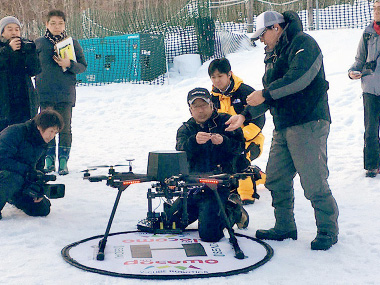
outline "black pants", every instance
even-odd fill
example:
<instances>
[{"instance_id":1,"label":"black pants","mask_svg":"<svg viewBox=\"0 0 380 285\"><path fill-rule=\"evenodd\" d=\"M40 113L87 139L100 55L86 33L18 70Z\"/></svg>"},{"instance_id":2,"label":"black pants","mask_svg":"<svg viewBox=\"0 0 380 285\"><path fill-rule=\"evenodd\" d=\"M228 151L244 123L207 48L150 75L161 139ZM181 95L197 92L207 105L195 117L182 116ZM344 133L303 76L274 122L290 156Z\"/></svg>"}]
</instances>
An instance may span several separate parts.
<instances>
[{"instance_id":1,"label":"black pants","mask_svg":"<svg viewBox=\"0 0 380 285\"><path fill-rule=\"evenodd\" d=\"M50 107L57 111L63 117L64 123L64 127L60 133L59 134L59 146L70 147L71 147L72 141L71 118L72 120L72 104L70 103L55 103L57 104L50 102L42 102L41 104L41 108L42 110L47 108ZM54 138L53 140L49 142L49 147L53 147L57 144Z\"/></svg>"},{"instance_id":2,"label":"black pants","mask_svg":"<svg viewBox=\"0 0 380 285\"><path fill-rule=\"evenodd\" d=\"M0 171L0 212L8 201L9 202L30 216L47 216L50 212L50 201L44 196L41 202L35 203L31 197L23 194L22 190L25 185L25 180L20 174L3 170L4 171Z\"/></svg>"},{"instance_id":3,"label":"black pants","mask_svg":"<svg viewBox=\"0 0 380 285\"><path fill-rule=\"evenodd\" d=\"M188 213L188 224L182 224L182 228L186 227L197 220L198 220L198 229L200 238L206 242L218 242L223 236L223 230L226 226L214 193L211 189L206 186L199 186L189 189L187 201ZM226 206L228 198L230 192L229 188L223 187L218 187L218 193L224 205ZM182 217L182 210L176 212L173 219L178 225ZM173 208L177 209L182 207L177 204L181 201L178 198L173 205ZM226 208L227 216L231 216L228 210Z\"/></svg>"},{"instance_id":4,"label":"black pants","mask_svg":"<svg viewBox=\"0 0 380 285\"><path fill-rule=\"evenodd\" d=\"M367 93L363 93L364 113L364 122L365 126L364 141L364 169L368 170L375 169L379 168L380 158L379 135L380 106L380 97L372 94Z\"/></svg>"}]
</instances>

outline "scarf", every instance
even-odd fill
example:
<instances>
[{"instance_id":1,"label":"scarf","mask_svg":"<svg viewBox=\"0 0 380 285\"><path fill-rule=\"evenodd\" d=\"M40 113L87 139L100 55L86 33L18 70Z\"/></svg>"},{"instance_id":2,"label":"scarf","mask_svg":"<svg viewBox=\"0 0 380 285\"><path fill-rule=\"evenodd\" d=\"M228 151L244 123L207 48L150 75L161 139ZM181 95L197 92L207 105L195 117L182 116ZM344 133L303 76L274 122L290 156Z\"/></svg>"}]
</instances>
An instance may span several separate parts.
<instances>
[{"instance_id":1,"label":"scarf","mask_svg":"<svg viewBox=\"0 0 380 285\"><path fill-rule=\"evenodd\" d=\"M67 37L67 33L68 32L64 31L59 35L53 35L47 28L44 37L48 39L49 41L53 43L53 45L54 45L60 41L61 41Z\"/></svg>"},{"instance_id":2,"label":"scarf","mask_svg":"<svg viewBox=\"0 0 380 285\"><path fill-rule=\"evenodd\" d=\"M380 24L379 26L380 23L378 22L374 22L374 26L373 24L374 29L379 36L380 34Z\"/></svg>"}]
</instances>

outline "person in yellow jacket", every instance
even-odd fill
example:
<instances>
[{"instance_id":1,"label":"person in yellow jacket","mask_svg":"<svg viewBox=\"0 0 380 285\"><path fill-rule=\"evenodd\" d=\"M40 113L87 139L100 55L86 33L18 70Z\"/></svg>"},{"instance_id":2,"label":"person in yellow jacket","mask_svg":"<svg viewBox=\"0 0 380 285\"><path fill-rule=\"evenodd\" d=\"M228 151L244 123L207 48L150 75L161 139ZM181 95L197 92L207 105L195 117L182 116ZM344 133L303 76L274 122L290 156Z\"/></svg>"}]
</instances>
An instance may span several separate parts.
<instances>
[{"instance_id":1,"label":"person in yellow jacket","mask_svg":"<svg viewBox=\"0 0 380 285\"><path fill-rule=\"evenodd\" d=\"M248 85L243 83L243 80L235 75L231 70L230 62L225 58L212 60L208 68L208 73L213 84L212 89L212 100L218 112L233 115L242 113L247 104L246 99L248 95L252 93L255 89ZM259 117L254 119L246 120L242 128L246 142L245 143L245 148L246 158L252 161L261 155L265 138L261 131L265 123L265 116L264 114ZM256 185L265 183L265 174L262 172L262 178L254 183L251 178L239 181L238 193L244 205L253 204L256 198L260 198L256 191Z\"/></svg>"}]
</instances>

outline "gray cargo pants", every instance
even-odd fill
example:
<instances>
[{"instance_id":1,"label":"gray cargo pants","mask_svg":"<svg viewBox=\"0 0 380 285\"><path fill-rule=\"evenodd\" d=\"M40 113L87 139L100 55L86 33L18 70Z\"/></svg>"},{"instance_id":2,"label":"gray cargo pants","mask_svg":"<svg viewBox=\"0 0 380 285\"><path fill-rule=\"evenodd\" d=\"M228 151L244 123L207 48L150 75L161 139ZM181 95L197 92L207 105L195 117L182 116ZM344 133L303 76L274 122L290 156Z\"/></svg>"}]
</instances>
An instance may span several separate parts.
<instances>
[{"instance_id":1,"label":"gray cargo pants","mask_svg":"<svg viewBox=\"0 0 380 285\"><path fill-rule=\"evenodd\" d=\"M325 232L336 235L338 234L338 207L329 187L327 180L328 176L327 157L327 139L329 132L330 126L329 122L322 120L318 120L280 130L278 131L274 130L273 137L266 172L267 176L265 185L267 189L271 191L272 199L276 221L275 228L282 231L286 231L296 230L296 226L294 218L294 195L293 180L296 174L299 174L305 197L310 200L314 211L318 232Z\"/></svg>"}]
</instances>

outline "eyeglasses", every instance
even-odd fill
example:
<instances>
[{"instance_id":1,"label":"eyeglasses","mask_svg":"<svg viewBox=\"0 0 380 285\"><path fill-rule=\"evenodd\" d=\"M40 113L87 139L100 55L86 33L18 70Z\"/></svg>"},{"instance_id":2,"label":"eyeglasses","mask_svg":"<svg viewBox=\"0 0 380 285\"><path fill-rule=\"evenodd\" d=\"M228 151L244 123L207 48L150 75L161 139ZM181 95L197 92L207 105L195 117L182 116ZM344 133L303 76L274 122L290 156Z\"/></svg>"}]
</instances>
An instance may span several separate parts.
<instances>
[{"instance_id":1,"label":"eyeglasses","mask_svg":"<svg viewBox=\"0 0 380 285\"><path fill-rule=\"evenodd\" d=\"M265 27L265 28L259 36L259 38L262 38L267 31L273 28L273 26L268 26L270 27Z\"/></svg>"},{"instance_id":2,"label":"eyeglasses","mask_svg":"<svg viewBox=\"0 0 380 285\"><path fill-rule=\"evenodd\" d=\"M199 111L202 110L206 110L210 105L211 104L204 102L206 103L204 103L197 105L192 105L189 107L193 110Z\"/></svg>"},{"instance_id":3,"label":"eyeglasses","mask_svg":"<svg viewBox=\"0 0 380 285\"><path fill-rule=\"evenodd\" d=\"M267 26L261 33L259 36L259 38L262 38L268 29Z\"/></svg>"}]
</instances>

